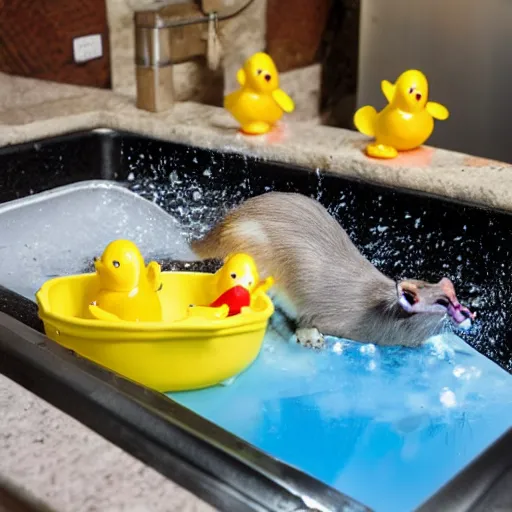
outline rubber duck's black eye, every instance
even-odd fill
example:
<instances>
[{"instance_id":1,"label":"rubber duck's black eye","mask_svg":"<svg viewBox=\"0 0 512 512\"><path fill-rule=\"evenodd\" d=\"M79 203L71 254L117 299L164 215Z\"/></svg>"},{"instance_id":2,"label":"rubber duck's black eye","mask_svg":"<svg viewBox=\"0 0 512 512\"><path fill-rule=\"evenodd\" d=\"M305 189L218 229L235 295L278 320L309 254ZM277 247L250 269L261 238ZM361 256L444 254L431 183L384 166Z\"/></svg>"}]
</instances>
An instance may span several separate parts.
<instances>
[{"instance_id":1,"label":"rubber duck's black eye","mask_svg":"<svg viewBox=\"0 0 512 512\"><path fill-rule=\"evenodd\" d=\"M248 284L249 286L253 286L251 285L253 284L251 280Z\"/></svg>"},{"instance_id":2,"label":"rubber duck's black eye","mask_svg":"<svg viewBox=\"0 0 512 512\"><path fill-rule=\"evenodd\" d=\"M256 73L258 74L256 75L261 75L262 72L264 72L260 69L258 69Z\"/></svg>"},{"instance_id":3,"label":"rubber duck's black eye","mask_svg":"<svg viewBox=\"0 0 512 512\"><path fill-rule=\"evenodd\" d=\"M232 273L231 276L232 279L236 279L237 276L236 273Z\"/></svg>"},{"instance_id":4,"label":"rubber duck's black eye","mask_svg":"<svg viewBox=\"0 0 512 512\"><path fill-rule=\"evenodd\" d=\"M115 268L119 268L120 266L120 265L119 261L115 260L112 263Z\"/></svg>"},{"instance_id":5,"label":"rubber duck's black eye","mask_svg":"<svg viewBox=\"0 0 512 512\"><path fill-rule=\"evenodd\" d=\"M408 94L412 94L413 93L415 89L414 87L410 87L408 92L410 93Z\"/></svg>"}]
</instances>

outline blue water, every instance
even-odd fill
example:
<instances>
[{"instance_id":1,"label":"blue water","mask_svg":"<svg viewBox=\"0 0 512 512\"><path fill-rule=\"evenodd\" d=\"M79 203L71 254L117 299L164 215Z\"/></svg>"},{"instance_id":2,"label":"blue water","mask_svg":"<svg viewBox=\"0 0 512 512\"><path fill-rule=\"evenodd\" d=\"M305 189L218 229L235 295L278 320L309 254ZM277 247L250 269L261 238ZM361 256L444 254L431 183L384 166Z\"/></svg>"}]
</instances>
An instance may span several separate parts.
<instances>
[{"instance_id":1,"label":"blue water","mask_svg":"<svg viewBox=\"0 0 512 512\"><path fill-rule=\"evenodd\" d=\"M418 506L457 473L512 425L512 376L478 353L453 334L434 337L421 349L383 348L330 338L328 350L316 352L286 341L269 331L263 349L254 364L230 384L193 392L169 393L170 397L269 454L304 471L380 512L409 512Z\"/></svg>"}]
</instances>

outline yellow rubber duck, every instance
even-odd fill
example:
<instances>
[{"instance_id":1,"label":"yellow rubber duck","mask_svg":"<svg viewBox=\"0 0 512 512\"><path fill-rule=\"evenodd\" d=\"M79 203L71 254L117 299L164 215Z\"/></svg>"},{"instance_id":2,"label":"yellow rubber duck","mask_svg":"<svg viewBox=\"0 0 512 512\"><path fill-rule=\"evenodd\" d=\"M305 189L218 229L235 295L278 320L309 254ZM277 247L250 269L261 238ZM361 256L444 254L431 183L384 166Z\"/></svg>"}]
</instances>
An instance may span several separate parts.
<instances>
[{"instance_id":1,"label":"yellow rubber duck","mask_svg":"<svg viewBox=\"0 0 512 512\"><path fill-rule=\"evenodd\" d=\"M242 132L252 135L260 135L269 132L275 123L280 120L284 112L291 113L295 107L293 100L279 87L279 75L274 62L268 54L259 51L247 59L243 67L237 73L237 80L241 87L238 91L233 92L224 98L224 106L240 124Z\"/></svg>"},{"instance_id":2,"label":"yellow rubber duck","mask_svg":"<svg viewBox=\"0 0 512 512\"><path fill-rule=\"evenodd\" d=\"M209 316L209 318L224 318L227 316L232 316L240 313L243 307L250 307L252 297L256 291L267 291L274 283L274 279L270 276L261 282L254 259L249 255L242 253L237 253L228 256L224 261L223 265L216 273L214 278L216 299L208 306L191 306L189 309L189 314L195 316Z\"/></svg>"},{"instance_id":3,"label":"yellow rubber duck","mask_svg":"<svg viewBox=\"0 0 512 512\"><path fill-rule=\"evenodd\" d=\"M384 79L381 83L382 91L388 102L387 106L378 113L373 106L365 106L358 109L354 116L354 124L358 131L370 137L375 137L375 141L367 146L366 151L370 157L389 159L397 157L399 151L404 151L414 149L422 145L430 136L434 127L434 119L445 120L450 116L447 108L439 103L428 101L428 82L426 76L418 70L407 70L399 76L395 85Z\"/></svg>"},{"instance_id":4,"label":"yellow rubber duck","mask_svg":"<svg viewBox=\"0 0 512 512\"><path fill-rule=\"evenodd\" d=\"M254 260L250 255L243 253L235 253L227 256L224 260L223 266L216 272L216 290L218 295L221 295L230 289L236 286L241 286L246 289L252 294L259 290L267 291L274 283L273 277L269 277L262 282Z\"/></svg>"},{"instance_id":5,"label":"yellow rubber duck","mask_svg":"<svg viewBox=\"0 0 512 512\"><path fill-rule=\"evenodd\" d=\"M94 262L97 276L101 285L97 297L89 306L89 311L94 319L112 321L162 321L162 309L158 293L162 286L160 265L154 261L145 266L144 260L138 248L133 242L126 240L115 240L106 247L101 257Z\"/></svg>"}]
</instances>

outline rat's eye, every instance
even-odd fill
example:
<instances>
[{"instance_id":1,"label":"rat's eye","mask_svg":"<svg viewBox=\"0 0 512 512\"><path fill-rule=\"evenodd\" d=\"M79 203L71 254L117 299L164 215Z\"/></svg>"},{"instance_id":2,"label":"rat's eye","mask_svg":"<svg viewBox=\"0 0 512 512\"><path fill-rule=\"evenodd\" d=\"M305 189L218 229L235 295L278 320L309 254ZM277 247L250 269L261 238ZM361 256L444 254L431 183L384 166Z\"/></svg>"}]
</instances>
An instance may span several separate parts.
<instances>
[{"instance_id":1,"label":"rat's eye","mask_svg":"<svg viewBox=\"0 0 512 512\"><path fill-rule=\"evenodd\" d=\"M261 75L263 71L260 69L258 69L256 73L257 75Z\"/></svg>"},{"instance_id":2,"label":"rat's eye","mask_svg":"<svg viewBox=\"0 0 512 512\"><path fill-rule=\"evenodd\" d=\"M415 295L412 293L407 291L403 291L403 296L411 306L415 304L416 300L415 299Z\"/></svg>"},{"instance_id":3,"label":"rat's eye","mask_svg":"<svg viewBox=\"0 0 512 512\"><path fill-rule=\"evenodd\" d=\"M413 94L414 90L415 92L415 87L410 87L408 92L409 94Z\"/></svg>"},{"instance_id":4,"label":"rat's eye","mask_svg":"<svg viewBox=\"0 0 512 512\"><path fill-rule=\"evenodd\" d=\"M236 273L232 273L231 276L232 279L236 279L237 276Z\"/></svg>"},{"instance_id":5,"label":"rat's eye","mask_svg":"<svg viewBox=\"0 0 512 512\"><path fill-rule=\"evenodd\" d=\"M253 286L251 285L253 284L251 280L248 284L249 286Z\"/></svg>"},{"instance_id":6,"label":"rat's eye","mask_svg":"<svg viewBox=\"0 0 512 512\"><path fill-rule=\"evenodd\" d=\"M446 308L448 308L449 304L449 301L447 299L441 298L436 301L436 304L440 305Z\"/></svg>"},{"instance_id":7,"label":"rat's eye","mask_svg":"<svg viewBox=\"0 0 512 512\"><path fill-rule=\"evenodd\" d=\"M120 265L119 261L115 260L112 263L115 268L119 268L120 266Z\"/></svg>"}]
</instances>

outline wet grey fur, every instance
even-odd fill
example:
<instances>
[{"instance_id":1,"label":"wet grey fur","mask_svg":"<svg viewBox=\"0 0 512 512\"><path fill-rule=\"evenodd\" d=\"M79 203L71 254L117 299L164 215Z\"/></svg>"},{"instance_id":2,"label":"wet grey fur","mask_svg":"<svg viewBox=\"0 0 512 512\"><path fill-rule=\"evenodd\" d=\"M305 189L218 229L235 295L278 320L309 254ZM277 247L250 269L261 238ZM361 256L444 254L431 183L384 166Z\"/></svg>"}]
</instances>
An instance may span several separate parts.
<instances>
[{"instance_id":1,"label":"wet grey fur","mask_svg":"<svg viewBox=\"0 0 512 512\"><path fill-rule=\"evenodd\" d=\"M200 258L223 258L232 252L246 252L254 258L262 276L273 275L276 281L279 293L293 304L294 313L299 328L315 328L323 334L383 345L417 346L440 330L444 316L437 314L408 314L398 303L397 284L377 270L357 249L345 231L320 203L302 194L271 192L247 200L231 212L202 239L192 242L192 249Z\"/></svg>"}]
</instances>

